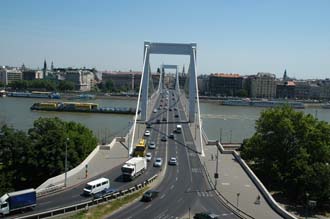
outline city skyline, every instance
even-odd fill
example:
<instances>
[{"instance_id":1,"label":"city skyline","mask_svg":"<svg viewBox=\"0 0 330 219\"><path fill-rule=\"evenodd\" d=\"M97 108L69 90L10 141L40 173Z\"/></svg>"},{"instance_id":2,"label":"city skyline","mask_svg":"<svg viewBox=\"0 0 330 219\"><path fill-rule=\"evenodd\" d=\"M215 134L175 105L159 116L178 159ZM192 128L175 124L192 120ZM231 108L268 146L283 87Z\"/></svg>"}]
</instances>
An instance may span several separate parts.
<instances>
[{"instance_id":1,"label":"city skyline","mask_svg":"<svg viewBox=\"0 0 330 219\"><path fill-rule=\"evenodd\" d=\"M45 58L49 66L52 60L56 67L82 67L95 68L99 70L142 70L143 41L148 40L156 42L197 42L198 74L205 74L221 72L248 75L264 72L274 73L279 79L286 68L290 77L301 79L327 78L330 70L330 65L328 61L330 57L330 31L327 27L330 20L330 16L327 12L330 2L326 1L311 2L307 1L279 1L266 3L258 1L211 1L207 3L186 1L168 1L155 4L151 1L136 2L132 1L98 1L94 3L87 1L72 2L62 1L14 1L2 1L3 12L0 16L0 26L2 30L0 45L2 51L0 55L0 65L19 66L23 64L28 67L41 69ZM153 56L151 58L153 72L162 63L188 66L189 57Z\"/></svg>"}]
</instances>

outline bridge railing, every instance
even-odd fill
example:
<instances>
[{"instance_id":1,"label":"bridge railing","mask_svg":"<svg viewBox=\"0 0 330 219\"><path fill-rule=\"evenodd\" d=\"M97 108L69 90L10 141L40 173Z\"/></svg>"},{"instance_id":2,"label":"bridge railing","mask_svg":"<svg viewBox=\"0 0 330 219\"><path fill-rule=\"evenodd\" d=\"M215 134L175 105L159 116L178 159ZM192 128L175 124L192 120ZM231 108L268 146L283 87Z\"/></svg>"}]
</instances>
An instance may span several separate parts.
<instances>
[{"instance_id":1,"label":"bridge railing","mask_svg":"<svg viewBox=\"0 0 330 219\"><path fill-rule=\"evenodd\" d=\"M131 188L119 191L115 193L105 196L102 198L87 201L72 205L64 207L54 209L36 214L19 217L16 218L20 219L37 219L58 216L72 212L77 212L90 209L89 208L89 207L98 205L102 203L107 203L115 200L142 189L148 185L155 180L158 176L156 173L155 175L141 183L133 186Z\"/></svg>"}]
</instances>

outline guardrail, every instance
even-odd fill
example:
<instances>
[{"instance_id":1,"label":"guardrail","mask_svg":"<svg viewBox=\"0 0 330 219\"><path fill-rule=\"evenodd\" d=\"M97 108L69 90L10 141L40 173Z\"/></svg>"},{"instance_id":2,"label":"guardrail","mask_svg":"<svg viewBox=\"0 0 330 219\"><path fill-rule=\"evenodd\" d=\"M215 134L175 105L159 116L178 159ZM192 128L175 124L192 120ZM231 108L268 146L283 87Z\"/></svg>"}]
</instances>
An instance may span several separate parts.
<instances>
[{"instance_id":1,"label":"guardrail","mask_svg":"<svg viewBox=\"0 0 330 219\"><path fill-rule=\"evenodd\" d=\"M72 212L78 212L83 210L87 210L90 208L89 207L98 205L102 203L110 202L117 199L118 198L123 197L129 194L137 191L140 190L155 180L158 176L156 173L155 175L141 183L134 186L130 188L123 190L117 192L100 198L84 202L79 203L77 204L59 208L31 215L19 217L16 218L21 219L36 219L52 217L61 215Z\"/></svg>"}]
</instances>

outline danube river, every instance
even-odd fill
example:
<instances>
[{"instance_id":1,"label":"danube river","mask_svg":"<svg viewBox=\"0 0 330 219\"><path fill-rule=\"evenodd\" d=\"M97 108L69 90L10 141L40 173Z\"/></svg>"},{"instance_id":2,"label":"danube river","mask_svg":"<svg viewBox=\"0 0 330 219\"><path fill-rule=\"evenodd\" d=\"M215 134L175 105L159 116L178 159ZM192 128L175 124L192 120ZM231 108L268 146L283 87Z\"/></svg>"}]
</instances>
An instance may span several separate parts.
<instances>
[{"instance_id":1,"label":"danube river","mask_svg":"<svg viewBox=\"0 0 330 219\"><path fill-rule=\"evenodd\" d=\"M80 122L92 130L99 140L110 142L114 136L121 136L125 135L132 119L132 115L85 113L53 112L31 111L30 108L34 102L47 101L41 99L19 98L6 97L0 99L0 124L5 123L12 126L17 129L27 130L33 126L33 121L40 117L58 117L66 121L71 121ZM254 132L255 121L260 116L260 112L265 108L244 107L236 106L222 106L214 102L205 103L201 102L201 114L204 129L210 139L219 139L221 134L223 142L242 142L243 139L251 136ZM101 106L110 107L136 107L136 100L101 99L89 100L89 102L97 103ZM307 108L301 111L317 116L318 119L330 122L330 110L319 108Z\"/></svg>"}]
</instances>

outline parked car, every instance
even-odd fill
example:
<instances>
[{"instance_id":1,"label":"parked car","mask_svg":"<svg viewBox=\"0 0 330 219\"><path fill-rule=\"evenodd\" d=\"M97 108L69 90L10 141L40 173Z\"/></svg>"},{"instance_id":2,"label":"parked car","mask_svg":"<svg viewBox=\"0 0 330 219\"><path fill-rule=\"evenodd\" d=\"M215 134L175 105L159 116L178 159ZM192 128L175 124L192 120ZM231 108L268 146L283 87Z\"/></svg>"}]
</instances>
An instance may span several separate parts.
<instances>
[{"instance_id":1,"label":"parked car","mask_svg":"<svg viewBox=\"0 0 330 219\"><path fill-rule=\"evenodd\" d=\"M141 200L147 202L151 201L158 196L159 192L154 190L148 190L148 191L144 193Z\"/></svg>"},{"instance_id":2,"label":"parked car","mask_svg":"<svg viewBox=\"0 0 330 219\"><path fill-rule=\"evenodd\" d=\"M162 165L162 158L158 157L157 157L154 162L153 166L156 167L161 167Z\"/></svg>"},{"instance_id":3,"label":"parked car","mask_svg":"<svg viewBox=\"0 0 330 219\"><path fill-rule=\"evenodd\" d=\"M155 142L151 141L148 146L149 149L155 149L156 147Z\"/></svg>"},{"instance_id":4,"label":"parked car","mask_svg":"<svg viewBox=\"0 0 330 219\"><path fill-rule=\"evenodd\" d=\"M114 193L118 191L117 189L111 188L107 188L105 189L100 192L93 195L94 199L102 198L109 195Z\"/></svg>"},{"instance_id":5,"label":"parked car","mask_svg":"<svg viewBox=\"0 0 330 219\"><path fill-rule=\"evenodd\" d=\"M175 157L171 157L168 164L171 165L177 165L177 159Z\"/></svg>"},{"instance_id":6,"label":"parked car","mask_svg":"<svg viewBox=\"0 0 330 219\"><path fill-rule=\"evenodd\" d=\"M146 155L146 157L147 161L151 161L152 157L152 155L149 151Z\"/></svg>"},{"instance_id":7,"label":"parked car","mask_svg":"<svg viewBox=\"0 0 330 219\"><path fill-rule=\"evenodd\" d=\"M196 219L218 219L220 218L219 215L213 214L215 213L202 212L200 213L196 213L193 218Z\"/></svg>"},{"instance_id":8,"label":"parked car","mask_svg":"<svg viewBox=\"0 0 330 219\"><path fill-rule=\"evenodd\" d=\"M150 131L148 130L146 130L144 134L144 136L150 136Z\"/></svg>"}]
</instances>

